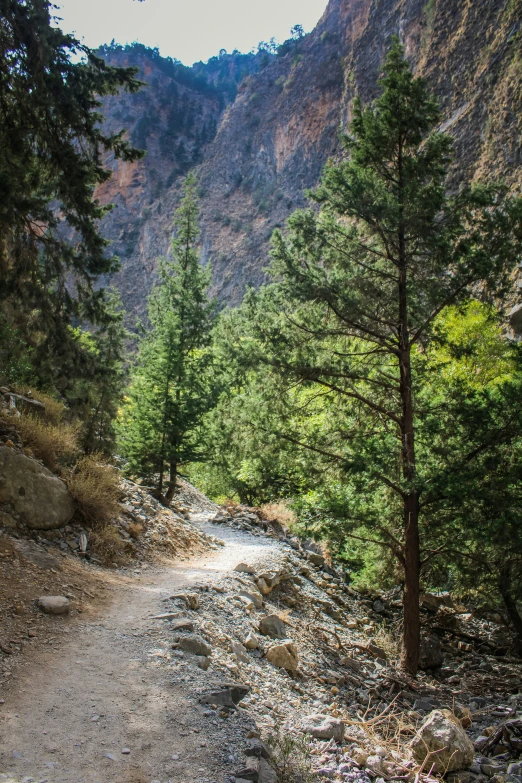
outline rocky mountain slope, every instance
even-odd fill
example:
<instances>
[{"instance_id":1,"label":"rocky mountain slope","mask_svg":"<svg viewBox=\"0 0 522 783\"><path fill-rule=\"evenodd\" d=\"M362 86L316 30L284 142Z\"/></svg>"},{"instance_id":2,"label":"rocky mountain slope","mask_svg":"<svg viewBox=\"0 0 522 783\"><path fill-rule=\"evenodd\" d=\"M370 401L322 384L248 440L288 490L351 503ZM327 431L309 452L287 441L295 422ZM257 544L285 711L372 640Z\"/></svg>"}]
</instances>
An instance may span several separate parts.
<instances>
[{"instance_id":1,"label":"rocky mountain slope","mask_svg":"<svg viewBox=\"0 0 522 783\"><path fill-rule=\"evenodd\" d=\"M276 57L262 52L255 56L226 55L182 71L153 53L137 46L125 51L106 49L105 54L113 63L137 63L148 85L139 95L114 98L105 105L110 127L128 127L135 142L147 147L147 158L134 164L118 164L114 178L99 194L103 200L113 200L118 206L104 226L124 264L115 281L131 311L140 311L153 279L157 256L168 251L171 215L178 197L180 179L191 165L200 165L203 258L212 260L215 292L224 302L238 303L247 284L259 285L263 280L271 232L303 201L303 189L315 186L327 157L339 153L338 133L349 120L351 102L357 93L366 101L373 96L383 54L393 32L400 35L416 72L425 76L441 102L444 116L443 128L457 137L451 184L478 178L502 177L515 187L520 179L522 114L521 0L444 0L332 0L313 33L288 45Z\"/></svg>"}]
</instances>

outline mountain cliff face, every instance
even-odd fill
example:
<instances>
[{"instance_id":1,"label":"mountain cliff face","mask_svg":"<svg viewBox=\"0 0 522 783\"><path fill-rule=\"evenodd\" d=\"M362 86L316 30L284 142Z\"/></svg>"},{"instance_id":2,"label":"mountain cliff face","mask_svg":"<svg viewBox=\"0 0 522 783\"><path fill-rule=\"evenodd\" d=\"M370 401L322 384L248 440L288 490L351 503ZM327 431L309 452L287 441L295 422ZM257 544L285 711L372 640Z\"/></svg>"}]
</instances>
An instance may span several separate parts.
<instances>
[{"instance_id":1,"label":"mountain cliff face","mask_svg":"<svg viewBox=\"0 0 522 783\"><path fill-rule=\"evenodd\" d=\"M517 188L522 164L522 0L332 0L313 33L284 47L280 54L226 55L185 70L139 47L105 53L112 62L138 65L148 85L138 95L114 98L106 106L110 127L128 127L134 142L147 148L147 157L134 164L118 164L113 178L99 194L101 199L114 201L118 206L107 219L105 228L123 262L115 280L130 311L141 311L153 280L157 256L167 253L172 213L178 198L181 178L192 165L200 166L203 258L212 260L214 293L228 303L239 303L247 284L257 285L263 282L271 232L297 207L304 204L303 190L314 186L328 157L339 153L338 136L349 120L351 103L357 93L366 101L374 97L380 66L392 33L398 33L417 73L424 75L440 100L444 116L443 128L456 136L455 157L451 172L451 186L478 178L503 178Z\"/></svg>"}]
</instances>

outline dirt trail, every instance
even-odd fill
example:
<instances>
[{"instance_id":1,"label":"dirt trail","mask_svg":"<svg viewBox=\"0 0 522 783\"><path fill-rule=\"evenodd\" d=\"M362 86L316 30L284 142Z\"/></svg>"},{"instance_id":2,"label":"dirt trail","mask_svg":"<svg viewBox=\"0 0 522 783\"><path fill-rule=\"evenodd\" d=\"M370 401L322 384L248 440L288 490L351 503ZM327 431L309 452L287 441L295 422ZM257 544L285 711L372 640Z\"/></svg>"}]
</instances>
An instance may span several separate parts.
<instances>
[{"instance_id":1,"label":"dirt trail","mask_svg":"<svg viewBox=\"0 0 522 783\"><path fill-rule=\"evenodd\" d=\"M115 588L111 601L96 618L76 627L69 637L52 649L35 651L11 688L0 710L0 781L15 783L154 783L206 781L219 783L226 779L222 762L222 748L216 748L215 728L188 699L190 685L171 683L167 669L154 654L154 640L160 635L165 636L165 627L150 617L163 611L162 599L196 582L210 582L231 570L242 559L252 563L277 546L276 542L206 523L202 528L226 541L225 547L193 561L161 567L150 567ZM67 619L56 618L56 623L68 623Z\"/></svg>"}]
</instances>

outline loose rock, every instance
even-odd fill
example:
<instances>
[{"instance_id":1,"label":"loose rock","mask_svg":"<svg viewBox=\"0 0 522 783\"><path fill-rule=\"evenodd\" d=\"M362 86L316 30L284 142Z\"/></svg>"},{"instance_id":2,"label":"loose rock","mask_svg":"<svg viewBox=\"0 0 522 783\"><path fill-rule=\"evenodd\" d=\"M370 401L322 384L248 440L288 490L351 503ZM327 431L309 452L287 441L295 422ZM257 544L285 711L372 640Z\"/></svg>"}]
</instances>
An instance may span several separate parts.
<instances>
[{"instance_id":1,"label":"loose rock","mask_svg":"<svg viewBox=\"0 0 522 783\"><path fill-rule=\"evenodd\" d=\"M37 605L45 614L56 615L64 615L70 613L70 601L64 596L43 596L37 599Z\"/></svg>"},{"instance_id":2,"label":"loose rock","mask_svg":"<svg viewBox=\"0 0 522 783\"><path fill-rule=\"evenodd\" d=\"M473 746L457 718L448 710L434 710L427 717L411 744L414 757L421 765L428 755L432 754L427 763L428 768L433 764L434 771L440 774L468 768L473 763L474 750Z\"/></svg>"},{"instance_id":3,"label":"loose rock","mask_svg":"<svg viewBox=\"0 0 522 783\"><path fill-rule=\"evenodd\" d=\"M279 668L283 668L289 671L295 671L298 666L298 654L296 646L290 639L281 644L273 646L267 651L266 656L267 660L275 666Z\"/></svg>"},{"instance_id":4,"label":"loose rock","mask_svg":"<svg viewBox=\"0 0 522 783\"><path fill-rule=\"evenodd\" d=\"M284 639L286 636L285 623L281 620L279 616L275 614L267 615L260 620L259 625L259 631L264 635L273 638L279 638Z\"/></svg>"},{"instance_id":5,"label":"loose rock","mask_svg":"<svg viewBox=\"0 0 522 783\"><path fill-rule=\"evenodd\" d=\"M320 714L313 714L304 719L303 726L303 731L308 734L317 739L328 740L333 739L337 742L343 742L345 728L344 723L340 720L331 716Z\"/></svg>"}]
</instances>

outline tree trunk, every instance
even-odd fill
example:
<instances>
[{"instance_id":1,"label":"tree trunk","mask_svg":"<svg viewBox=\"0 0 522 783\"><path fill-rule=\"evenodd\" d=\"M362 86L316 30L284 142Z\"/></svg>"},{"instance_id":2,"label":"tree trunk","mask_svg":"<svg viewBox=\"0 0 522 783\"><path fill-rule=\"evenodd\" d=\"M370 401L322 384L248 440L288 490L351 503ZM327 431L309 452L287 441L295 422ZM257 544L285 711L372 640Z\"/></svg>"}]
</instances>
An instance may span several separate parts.
<instances>
[{"instance_id":1,"label":"tree trunk","mask_svg":"<svg viewBox=\"0 0 522 783\"><path fill-rule=\"evenodd\" d=\"M170 504L174 496L175 491L176 487L177 469L177 462L170 462L170 478L168 488L165 496L168 503Z\"/></svg>"},{"instance_id":2,"label":"tree trunk","mask_svg":"<svg viewBox=\"0 0 522 783\"><path fill-rule=\"evenodd\" d=\"M408 294L408 264L404 215L404 178L402 141L399 140L398 154L399 206L398 242L399 248L398 271L398 321L401 412L401 450L402 474L405 484L403 500L404 557L405 587L403 601L403 646L401 658L401 666L415 677L418 669L420 646L419 588L420 574L419 507L416 483L416 466L410 336L409 331Z\"/></svg>"},{"instance_id":3,"label":"tree trunk","mask_svg":"<svg viewBox=\"0 0 522 783\"><path fill-rule=\"evenodd\" d=\"M500 592L506 607L507 612L515 631L520 648L522 648L522 618L518 610L516 602L510 592L511 582L510 566L506 566L500 570L499 586Z\"/></svg>"},{"instance_id":4,"label":"tree trunk","mask_svg":"<svg viewBox=\"0 0 522 783\"><path fill-rule=\"evenodd\" d=\"M404 563L405 581L403 599L403 642L401 658L401 667L414 676L418 671L420 648L419 586L420 578L420 570L418 512L418 505L416 493L405 498L404 504L405 524L405 538Z\"/></svg>"}]
</instances>

